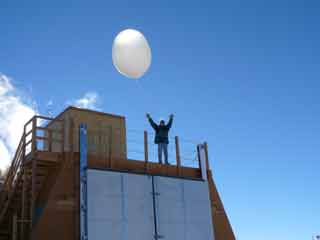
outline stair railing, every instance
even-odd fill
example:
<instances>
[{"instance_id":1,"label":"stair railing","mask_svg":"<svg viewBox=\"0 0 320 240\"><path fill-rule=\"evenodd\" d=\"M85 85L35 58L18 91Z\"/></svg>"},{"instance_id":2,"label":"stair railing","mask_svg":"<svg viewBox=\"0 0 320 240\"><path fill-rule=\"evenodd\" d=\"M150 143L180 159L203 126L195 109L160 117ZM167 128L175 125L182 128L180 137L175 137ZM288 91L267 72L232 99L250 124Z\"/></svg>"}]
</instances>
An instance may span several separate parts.
<instances>
[{"instance_id":1,"label":"stair railing","mask_svg":"<svg viewBox=\"0 0 320 240\"><path fill-rule=\"evenodd\" d=\"M46 150L50 152L53 150L60 152L63 152L64 148L64 125L63 120L55 119L42 116L33 116L24 126L23 133L14 156L12 162L1 189L0 190L0 224L5 215L8 208L11 200L16 190L18 180L22 173L24 165L28 159L28 156L32 156L38 149L40 141L42 146L46 146ZM55 122L62 125L55 127L51 124ZM43 131L42 136L38 136L37 131ZM53 149L53 144L57 143L58 147ZM55 138L54 135L59 135L61 138ZM47 125L44 121L48 121Z\"/></svg>"}]
</instances>

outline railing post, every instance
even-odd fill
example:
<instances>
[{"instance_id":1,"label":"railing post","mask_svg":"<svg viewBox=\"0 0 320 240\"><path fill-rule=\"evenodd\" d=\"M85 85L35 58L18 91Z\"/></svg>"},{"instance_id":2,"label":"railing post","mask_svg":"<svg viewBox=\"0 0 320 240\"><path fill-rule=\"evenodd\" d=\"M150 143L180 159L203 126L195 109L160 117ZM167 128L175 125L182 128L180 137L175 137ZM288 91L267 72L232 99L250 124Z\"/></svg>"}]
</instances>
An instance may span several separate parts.
<instances>
[{"instance_id":1,"label":"railing post","mask_svg":"<svg viewBox=\"0 0 320 240\"><path fill-rule=\"evenodd\" d=\"M37 117L35 116L32 120L32 141L31 145L32 161L32 165L31 184L31 193L30 212L30 226L29 224L30 232L30 239L31 237L32 230L34 218L34 213L36 193L36 175L37 161L35 156L37 148L36 127L37 129Z\"/></svg>"},{"instance_id":2,"label":"railing post","mask_svg":"<svg viewBox=\"0 0 320 240\"><path fill-rule=\"evenodd\" d=\"M37 142L36 135L37 121L37 117L35 117L37 116L33 117L32 122L32 132L31 151L33 155L37 149Z\"/></svg>"},{"instance_id":3,"label":"railing post","mask_svg":"<svg viewBox=\"0 0 320 240\"><path fill-rule=\"evenodd\" d=\"M178 136L175 136L175 140L176 154L176 158L177 166L178 174L180 177L181 173L181 164L180 153L179 140Z\"/></svg>"},{"instance_id":4,"label":"railing post","mask_svg":"<svg viewBox=\"0 0 320 240\"><path fill-rule=\"evenodd\" d=\"M208 172L210 169L209 161L208 150L208 146L207 142L204 142L205 155L206 159L206 168Z\"/></svg>"},{"instance_id":5,"label":"railing post","mask_svg":"<svg viewBox=\"0 0 320 240\"><path fill-rule=\"evenodd\" d=\"M201 174L202 179L206 181L207 181L208 177L207 159L205 147L205 144L199 144L197 147L198 157L199 163L199 167Z\"/></svg>"},{"instance_id":6,"label":"railing post","mask_svg":"<svg viewBox=\"0 0 320 240\"><path fill-rule=\"evenodd\" d=\"M26 151L26 126L24 126L23 131L23 141L22 139L23 143L23 154L22 152L23 156L23 160L24 158L26 154L25 155Z\"/></svg>"},{"instance_id":7,"label":"railing post","mask_svg":"<svg viewBox=\"0 0 320 240\"><path fill-rule=\"evenodd\" d=\"M52 133L51 129L46 130L48 131L48 151L51 152L52 150Z\"/></svg>"},{"instance_id":8,"label":"railing post","mask_svg":"<svg viewBox=\"0 0 320 240\"><path fill-rule=\"evenodd\" d=\"M148 164L149 158L148 151L149 153L148 148L148 132L146 131L144 131L144 152L145 164L145 168L147 172L148 170Z\"/></svg>"}]
</instances>

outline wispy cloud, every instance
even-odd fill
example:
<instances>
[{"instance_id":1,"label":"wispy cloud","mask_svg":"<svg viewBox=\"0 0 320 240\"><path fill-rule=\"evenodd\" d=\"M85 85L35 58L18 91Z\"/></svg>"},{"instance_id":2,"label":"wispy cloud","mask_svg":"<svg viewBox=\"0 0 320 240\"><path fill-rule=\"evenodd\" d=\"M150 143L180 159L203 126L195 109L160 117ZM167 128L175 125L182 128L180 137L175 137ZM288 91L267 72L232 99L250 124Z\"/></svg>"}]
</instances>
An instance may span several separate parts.
<instances>
[{"instance_id":1,"label":"wispy cloud","mask_svg":"<svg viewBox=\"0 0 320 240\"><path fill-rule=\"evenodd\" d=\"M9 77L5 75L0 73L0 169L5 169L10 163L17 146L21 137L24 125L36 112L34 103L27 102L25 96L17 89L13 86L12 81Z\"/></svg>"},{"instance_id":2,"label":"wispy cloud","mask_svg":"<svg viewBox=\"0 0 320 240\"><path fill-rule=\"evenodd\" d=\"M73 101L66 102L68 103L66 104L70 105L81 108L93 109L94 110L99 110L98 104L99 106L99 101L100 101L98 93L94 92L86 92L83 97L80 98Z\"/></svg>"}]
</instances>

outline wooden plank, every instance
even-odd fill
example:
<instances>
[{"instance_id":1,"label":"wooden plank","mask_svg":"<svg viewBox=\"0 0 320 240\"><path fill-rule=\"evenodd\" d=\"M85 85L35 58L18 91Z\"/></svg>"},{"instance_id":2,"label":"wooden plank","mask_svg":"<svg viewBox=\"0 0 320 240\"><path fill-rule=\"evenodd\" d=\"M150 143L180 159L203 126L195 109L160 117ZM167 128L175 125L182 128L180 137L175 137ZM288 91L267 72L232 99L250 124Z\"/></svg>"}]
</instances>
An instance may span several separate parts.
<instances>
[{"instance_id":1,"label":"wooden plank","mask_svg":"<svg viewBox=\"0 0 320 240\"><path fill-rule=\"evenodd\" d=\"M35 118L37 119L41 119L50 121L54 120L58 122L61 122L62 120L49 117L40 115L36 115Z\"/></svg>"},{"instance_id":2,"label":"wooden plank","mask_svg":"<svg viewBox=\"0 0 320 240\"><path fill-rule=\"evenodd\" d=\"M61 152L64 152L65 142L65 120L62 121L61 132L62 143L61 146Z\"/></svg>"},{"instance_id":3,"label":"wooden plank","mask_svg":"<svg viewBox=\"0 0 320 240\"><path fill-rule=\"evenodd\" d=\"M32 132L32 129L30 130L26 133L25 132L25 137L29 136Z\"/></svg>"},{"instance_id":4,"label":"wooden plank","mask_svg":"<svg viewBox=\"0 0 320 240\"><path fill-rule=\"evenodd\" d=\"M57 133L62 134L62 133L61 129L56 129L45 127L40 127L38 125L36 129L39 130L41 130L45 132L49 131Z\"/></svg>"},{"instance_id":5,"label":"wooden plank","mask_svg":"<svg viewBox=\"0 0 320 240\"><path fill-rule=\"evenodd\" d=\"M208 172L210 169L209 161L208 150L208 145L206 141L204 144L205 149L206 161L206 168Z\"/></svg>"},{"instance_id":6,"label":"wooden plank","mask_svg":"<svg viewBox=\"0 0 320 240\"><path fill-rule=\"evenodd\" d=\"M99 156L93 155L89 155L88 160L89 158L89 167L97 169L106 169L120 171L126 171L134 173L150 174L166 176L179 177L194 179L198 179L201 180L201 172L199 168L185 167L181 166L181 173L182 174L178 175L176 166L172 165L167 166L167 165L152 162L148 162L148 169L145 168L145 162L137 160L130 160L118 159L114 158L112 168L106 166L100 160ZM75 157L78 159L79 156Z\"/></svg>"},{"instance_id":7,"label":"wooden plank","mask_svg":"<svg viewBox=\"0 0 320 240\"><path fill-rule=\"evenodd\" d=\"M26 129L27 126L32 122L34 117L32 117L29 121L25 123L24 128Z\"/></svg>"},{"instance_id":8,"label":"wooden plank","mask_svg":"<svg viewBox=\"0 0 320 240\"><path fill-rule=\"evenodd\" d=\"M37 159L38 159L40 164L44 162L56 162L58 161L60 156L61 156L61 153L52 152L46 151L38 151L37 154Z\"/></svg>"},{"instance_id":9,"label":"wooden plank","mask_svg":"<svg viewBox=\"0 0 320 240\"><path fill-rule=\"evenodd\" d=\"M36 188L37 176L36 172L37 168L37 159L33 159L32 164L32 180L31 197L31 201L30 214L30 218L31 222L29 228L30 226L30 237L31 239L32 228L33 228L35 208L36 194Z\"/></svg>"},{"instance_id":10,"label":"wooden plank","mask_svg":"<svg viewBox=\"0 0 320 240\"><path fill-rule=\"evenodd\" d=\"M146 131L144 131L144 151L145 163L145 167L147 171L149 159L148 141L148 132Z\"/></svg>"},{"instance_id":11,"label":"wooden plank","mask_svg":"<svg viewBox=\"0 0 320 240\"><path fill-rule=\"evenodd\" d=\"M110 163L109 167L112 168L113 165L112 148L113 143L112 142L113 137L112 136L113 130L111 125L110 127L109 142L109 163Z\"/></svg>"},{"instance_id":12,"label":"wooden plank","mask_svg":"<svg viewBox=\"0 0 320 240\"><path fill-rule=\"evenodd\" d=\"M37 140L41 140L51 142L56 142L61 143L64 141L61 139L51 138L47 137L37 136L36 137Z\"/></svg>"},{"instance_id":13,"label":"wooden plank","mask_svg":"<svg viewBox=\"0 0 320 240\"><path fill-rule=\"evenodd\" d=\"M17 234L18 228L17 215L18 214L14 213L12 223L12 240L17 240L17 236L18 232Z\"/></svg>"},{"instance_id":14,"label":"wooden plank","mask_svg":"<svg viewBox=\"0 0 320 240\"><path fill-rule=\"evenodd\" d=\"M50 130L48 130L48 151L51 152L52 150L52 131Z\"/></svg>"},{"instance_id":15,"label":"wooden plank","mask_svg":"<svg viewBox=\"0 0 320 240\"><path fill-rule=\"evenodd\" d=\"M178 136L175 136L175 140L176 154L177 168L178 176L182 175L181 174L181 164L180 153L179 140Z\"/></svg>"},{"instance_id":16,"label":"wooden plank","mask_svg":"<svg viewBox=\"0 0 320 240\"><path fill-rule=\"evenodd\" d=\"M22 175L23 173L22 181L23 181L22 185L22 189L21 206L21 220L24 220L25 218L25 213L26 205L25 207L26 199L26 182L27 180L25 171L24 169ZM20 235L23 236L24 236L24 223L21 223L20 230Z\"/></svg>"},{"instance_id":17,"label":"wooden plank","mask_svg":"<svg viewBox=\"0 0 320 240\"><path fill-rule=\"evenodd\" d=\"M36 128L37 124L35 116L32 121L32 137L31 148L31 152L33 153L37 150L36 133Z\"/></svg>"}]
</instances>

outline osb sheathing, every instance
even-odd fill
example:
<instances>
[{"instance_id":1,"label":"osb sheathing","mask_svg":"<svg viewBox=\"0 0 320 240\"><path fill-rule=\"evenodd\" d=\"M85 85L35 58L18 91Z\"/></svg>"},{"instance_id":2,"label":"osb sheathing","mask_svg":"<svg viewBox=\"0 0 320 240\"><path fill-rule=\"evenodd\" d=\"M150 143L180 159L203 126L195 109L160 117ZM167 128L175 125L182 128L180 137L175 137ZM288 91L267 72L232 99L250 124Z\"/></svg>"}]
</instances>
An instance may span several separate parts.
<instances>
[{"instance_id":1,"label":"osb sheathing","mask_svg":"<svg viewBox=\"0 0 320 240\"><path fill-rule=\"evenodd\" d=\"M79 239L79 229L78 225L79 217L79 170L78 159L73 158L73 162L70 158L63 163L60 169L60 172L50 188L46 202L38 201L36 208L41 210L41 214L36 223L33 232L32 239L60 240L66 240Z\"/></svg>"}]
</instances>

